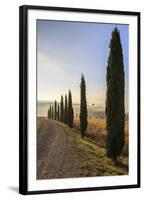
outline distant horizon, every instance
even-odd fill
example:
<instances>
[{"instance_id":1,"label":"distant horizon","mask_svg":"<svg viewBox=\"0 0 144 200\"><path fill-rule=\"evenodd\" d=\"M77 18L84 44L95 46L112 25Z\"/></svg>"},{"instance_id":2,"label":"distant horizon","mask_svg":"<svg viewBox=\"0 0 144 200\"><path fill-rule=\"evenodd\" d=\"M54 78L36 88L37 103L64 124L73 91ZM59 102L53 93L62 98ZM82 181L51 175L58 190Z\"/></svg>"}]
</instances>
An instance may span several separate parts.
<instances>
[{"instance_id":1,"label":"distant horizon","mask_svg":"<svg viewBox=\"0 0 144 200\"><path fill-rule=\"evenodd\" d=\"M36 100L39 102L54 103L55 99L54 101L50 100ZM80 105L80 103L76 103L74 102L71 104L76 105ZM100 108L104 108L104 106L97 106L94 104L93 106L99 107ZM57 101L57 103L60 103L60 101ZM89 104L87 105L91 105L93 104Z\"/></svg>"},{"instance_id":2,"label":"distant horizon","mask_svg":"<svg viewBox=\"0 0 144 200\"><path fill-rule=\"evenodd\" d=\"M54 104L55 99L54 101L48 100L37 100L38 103L50 103ZM94 104L95 105L90 104L87 104L87 106L91 106L96 108L100 108L104 109L103 112L105 112L105 106L98 106ZM129 112L130 111L125 109L125 114L128 114ZM74 105L80 105L80 103L71 103ZM57 101L57 103L60 103L60 101Z\"/></svg>"}]
</instances>

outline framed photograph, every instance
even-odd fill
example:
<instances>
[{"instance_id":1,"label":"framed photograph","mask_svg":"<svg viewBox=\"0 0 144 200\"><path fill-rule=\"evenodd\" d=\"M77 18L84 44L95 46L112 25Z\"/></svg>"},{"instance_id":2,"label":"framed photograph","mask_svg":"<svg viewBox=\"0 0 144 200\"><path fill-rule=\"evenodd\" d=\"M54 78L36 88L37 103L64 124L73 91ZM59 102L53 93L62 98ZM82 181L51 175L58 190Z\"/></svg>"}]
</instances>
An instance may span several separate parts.
<instances>
[{"instance_id":1,"label":"framed photograph","mask_svg":"<svg viewBox=\"0 0 144 200\"><path fill-rule=\"evenodd\" d=\"M100 10L56 7L32 6L25 5L20 7L20 18L19 22L20 32L20 120L19 143L19 190L21 194L34 194L64 192L85 191L112 189L131 188L140 187L140 12Z\"/></svg>"}]
</instances>

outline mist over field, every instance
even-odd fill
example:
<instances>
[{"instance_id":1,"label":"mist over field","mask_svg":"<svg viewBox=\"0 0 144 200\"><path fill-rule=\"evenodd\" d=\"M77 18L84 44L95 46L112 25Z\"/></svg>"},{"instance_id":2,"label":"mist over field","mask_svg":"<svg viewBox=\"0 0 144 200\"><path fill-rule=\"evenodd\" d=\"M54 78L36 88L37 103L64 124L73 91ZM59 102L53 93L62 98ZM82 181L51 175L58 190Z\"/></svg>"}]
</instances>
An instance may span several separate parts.
<instances>
[{"instance_id":1,"label":"mist over field","mask_svg":"<svg viewBox=\"0 0 144 200\"><path fill-rule=\"evenodd\" d=\"M103 107L98 107L93 104L91 105L90 103L88 106L87 104L88 113L88 117L93 117L98 118L105 119L105 108ZM47 113L50 106L54 105L54 102L50 101L38 101L37 104L37 116L40 117L47 117ZM78 118L79 114L80 104L73 104L74 113L75 117L77 116ZM126 115L125 118L128 119L128 113L124 114Z\"/></svg>"}]
</instances>

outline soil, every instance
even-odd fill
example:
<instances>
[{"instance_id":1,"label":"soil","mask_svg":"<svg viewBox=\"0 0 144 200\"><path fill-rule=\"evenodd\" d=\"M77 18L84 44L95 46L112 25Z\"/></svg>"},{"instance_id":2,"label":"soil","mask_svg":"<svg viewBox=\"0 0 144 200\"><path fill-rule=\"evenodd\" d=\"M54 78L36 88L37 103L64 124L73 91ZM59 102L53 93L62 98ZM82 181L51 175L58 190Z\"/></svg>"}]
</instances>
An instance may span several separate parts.
<instances>
[{"instance_id":1,"label":"soil","mask_svg":"<svg viewBox=\"0 0 144 200\"><path fill-rule=\"evenodd\" d=\"M80 175L79 166L80 162L79 159L75 153L74 149L72 149L70 142L68 139L68 136L62 126L55 121L50 120L42 118L38 120L40 120L41 126L42 128L37 131L37 179L59 178L73 177L76 177Z\"/></svg>"}]
</instances>

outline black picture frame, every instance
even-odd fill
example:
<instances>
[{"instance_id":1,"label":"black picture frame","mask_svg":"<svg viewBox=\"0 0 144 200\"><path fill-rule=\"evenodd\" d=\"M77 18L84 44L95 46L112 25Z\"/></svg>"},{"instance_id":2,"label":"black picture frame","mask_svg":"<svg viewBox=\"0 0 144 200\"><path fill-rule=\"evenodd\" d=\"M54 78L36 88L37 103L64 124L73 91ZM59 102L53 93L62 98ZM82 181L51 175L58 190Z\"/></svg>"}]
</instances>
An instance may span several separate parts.
<instances>
[{"instance_id":1,"label":"black picture frame","mask_svg":"<svg viewBox=\"0 0 144 200\"><path fill-rule=\"evenodd\" d=\"M140 188L140 13L138 12L124 11L102 10L89 9L61 7L51 7L41 6L25 5L19 7L19 193L24 195L37 194L51 193L70 192L90 191L101 190L115 189ZM28 130L27 132L28 124L28 68L28 56L27 52L28 46L28 10L39 10L62 11L71 12L94 13L109 14L116 15L120 15L137 16L137 31L138 35L137 42L137 73L138 71L137 78L137 103L138 101L137 108L137 147L137 184L127 185L112 186L96 187L84 188L62 189L32 191L28 191L28 166L27 168L28 162Z\"/></svg>"}]
</instances>

